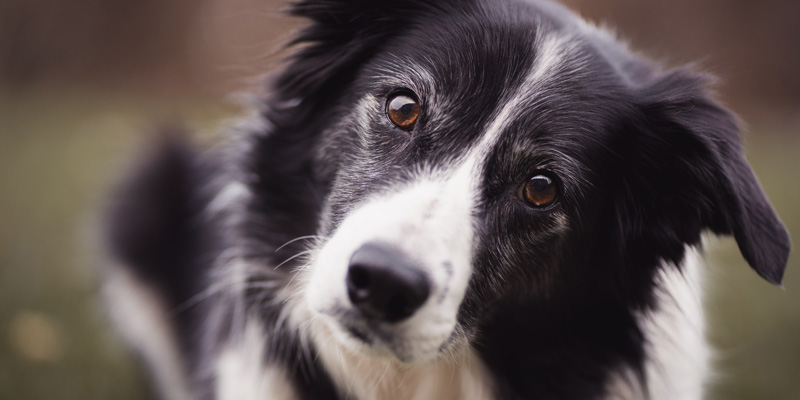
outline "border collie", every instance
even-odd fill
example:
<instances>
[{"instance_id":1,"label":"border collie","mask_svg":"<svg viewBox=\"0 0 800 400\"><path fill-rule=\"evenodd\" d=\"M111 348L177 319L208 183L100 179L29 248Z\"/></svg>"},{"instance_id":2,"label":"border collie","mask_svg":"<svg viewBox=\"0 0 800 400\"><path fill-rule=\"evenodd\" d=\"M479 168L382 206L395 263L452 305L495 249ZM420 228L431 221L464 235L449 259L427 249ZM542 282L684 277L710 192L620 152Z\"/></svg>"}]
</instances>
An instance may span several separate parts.
<instances>
[{"instance_id":1,"label":"border collie","mask_svg":"<svg viewBox=\"0 0 800 400\"><path fill-rule=\"evenodd\" d=\"M710 97L707 77L688 68L666 70L625 48L610 33L586 23L560 5L541 0L299 0L289 6L291 14L311 21L290 44L298 47L249 122L229 131L225 143L201 153L178 134L165 134L118 192L108 211L106 237L112 261L105 271L105 297L115 324L149 370L155 390L165 399L700 399L710 367L701 304L702 234L733 235L747 263L768 282L781 284L791 241L743 156L735 117Z\"/></svg>"}]
</instances>

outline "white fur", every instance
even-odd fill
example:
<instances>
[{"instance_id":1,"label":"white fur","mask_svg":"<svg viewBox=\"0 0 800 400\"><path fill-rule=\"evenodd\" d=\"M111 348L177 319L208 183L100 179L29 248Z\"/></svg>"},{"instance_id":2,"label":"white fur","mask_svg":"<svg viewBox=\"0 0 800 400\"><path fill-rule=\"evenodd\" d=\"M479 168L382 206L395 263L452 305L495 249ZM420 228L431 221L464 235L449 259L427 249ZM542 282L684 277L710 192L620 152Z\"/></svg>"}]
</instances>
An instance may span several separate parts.
<instances>
[{"instance_id":1,"label":"white fur","mask_svg":"<svg viewBox=\"0 0 800 400\"><path fill-rule=\"evenodd\" d=\"M392 360L373 358L366 358L361 354L355 353L335 340L329 340L319 347L319 356L332 378L348 396L361 400L399 400L412 399L423 400L492 399L491 381L480 359L470 350L460 352L453 357L410 367Z\"/></svg>"},{"instance_id":2,"label":"white fur","mask_svg":"<svg viewBox=\"0 0 800 400\"><path fill-rule=\"evenodd\" d=\"M110 316L119 333L142 357L149 367L157 390L163 398L173 400L189 400L191 396L189 381L174 334L173 327L163 301L154 290L131 273L129 269L121 266L114 266L108 270L103 293Z\"/></svg>"},{"instance_id":3,"label":"white fur","mask_svg":"<svg viewBox=\"0 0 800 400\"><path fill-rule=\"evenodd\" d=\"M553 35L547 36L542 31L543 38L539 40L535 59L531 69L524 80L504 103L501 108L487 128L485 134L477 148L479 151L488 152L499 139L509 124L513 122L524 103L543 94L538 90L541 84L554 74L562 62L569 48L568 41L561 37Z\"/></svg>"},{"instance_id":4,"label":"white fur","mask_svg":"<svg viewBox=\"0 0 800 400\"><path fill-rule=\"evenodd\" d=\"M709 362L711 355L705 337L705 326L702 300L702 267L705 266L701 255L697 250L690 248L682 265L682 273L671 266L667 266L660 272L659 281L661 288L657 294L659 301L657 310L649 314L639 315L639 319L648 342L646 370L649 400L697 400L703 398L704 386L709 374ZM610 382L610 390L609 400L623 400L643 398L642 394L643 390L629 371L623 371Z\"/></svg>"},{"instance_id":5,"label":"white fur","mask_svg":"<svg viewBox=\"0 0 800 400\"><path fill-rule=\"evenodd\" d=\"M710 354L705 338L705 323L701 292L703 259L695 249L690 249L683 264L683 274L671 268L663 269L659 278L664 291L660 293L660 308L652 315L643 317L645 332L650 344L647 349L649 358L647 366L648 383L653 400L683 399L690 400L702 398L703 386L708 374Z\"/></svg>"},{"instance_id":6,"label":"white fur","mask_svg":"<svg viewBox=\"0 0 800 400\"><path fill-rule=\"evenodd\" d=\"M215 366L215 387L216 399L223 400L292 400L298 398L285 371L279 367L264 364L266 334L263 330L257 318L249 318L243 330L232 338L217 358Z\"/></svg>"},{"instance_id":7,"label":"white fur","mask_svg":"<svg viewBox=\"0 0 800 400\"><path fill-rule=\"evenodd\" d=\"M380 101L374 96L370 94L366 94L359 102L356 108L356 115L355 119L358 124L359 139L362 147L366 148L368 146L367 141L368 143L367 135L371 128L372 115L380 108Z\"/></svg>"}]
</instances>

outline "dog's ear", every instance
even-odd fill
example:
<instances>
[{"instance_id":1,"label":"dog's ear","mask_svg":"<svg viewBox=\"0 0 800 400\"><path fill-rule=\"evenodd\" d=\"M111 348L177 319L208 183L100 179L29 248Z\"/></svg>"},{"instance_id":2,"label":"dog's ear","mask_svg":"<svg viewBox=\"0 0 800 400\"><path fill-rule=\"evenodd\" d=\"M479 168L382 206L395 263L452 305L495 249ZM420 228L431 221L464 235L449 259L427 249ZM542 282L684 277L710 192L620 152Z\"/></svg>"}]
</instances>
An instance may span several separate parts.
<instances>
[{"instance_id":1,"label":"dog's ear","mask_svg":"<svg viewBox=\"0 0 800 400\"><path fill-rule=\"evenodd\" d=\"M640 245L655 246L660 258L677 261L683 253L682 248L685 243L697 244L703 229L709 229L718 234L733 234L744 258L757 273L773 284L781 284L790 249L790 237L773 209L743 154L736 117L709 97L706 89L708 78L687 69L678 69L660 76L640 90L638 97L640 117L629 138L628 166L625 195L628 199L624 213L638 221L628 228L627 237L647 238Z\"/></svg>"},{"instance_id":2,"label":"dog's ear","mask_svg":"<svg viewBox=\"0 0 800 400\"><path fill-rule=\"evenodd\" d=\"M194 222L202 207L194 194L196 184L194 176L199 173L195 152L182 129L175 127L164 127L160 134L139 158L127 177L115 191L106 211L104 223L105 242L111 257L127 267L135 270L141 277L159 285L175 301L190 295L194 273L190 271L193 262L190 258L197 230Z\"/></svg>"},{"instance_id":3,"label":"dog's ear","mask_svg":"<svg viewBox=\"0 0 800 400\"><path fill-rule=\"evenodd\" d=\"M289 45L305 45L301 49L293 54L290 65L276 82L277 89L286 100L308 100L314 98L325 97L351 81L358 67L369 59L379 45L405 27L410 18L426 13L435 8L437 2L418 0L301 0L290 4L288 11L290 15L304 18L312 22L301 30Z\"/></svg>"}]
</instances>

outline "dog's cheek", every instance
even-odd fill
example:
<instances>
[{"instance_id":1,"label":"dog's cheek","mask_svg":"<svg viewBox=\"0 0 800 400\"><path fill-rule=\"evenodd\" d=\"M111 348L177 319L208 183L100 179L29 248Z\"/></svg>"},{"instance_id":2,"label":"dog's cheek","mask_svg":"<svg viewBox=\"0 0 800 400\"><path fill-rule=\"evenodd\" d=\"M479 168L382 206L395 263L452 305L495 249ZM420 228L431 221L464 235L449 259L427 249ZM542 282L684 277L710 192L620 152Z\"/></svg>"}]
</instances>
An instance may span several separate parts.
<instances>
[{"instance_id":1,"label":"dog's cheek","mask_svg":"<svg viewBox=\"0 0 800 400\"><path fill-rule=\"evenodd\" d=\"M556 295L556 285L562 272L564 242L568 240L567 218L561 213L556 213L546 216L504 218L500 216L490 216L493 220L480 235L476 253L474 266L475 272L470 291L478 294L467 300L467 304L478 314L493 307L496 303L509 296L521 297L528 301L544 300ZM463 313L466 321L469 313Z\"/></svg>"},{"instance_id":2,"label":"dog's cheek","mask_svg":"<svg viewBox=\"0 0 800 400\"><path fill-rule=\"evenodd\" d=\"M348 223L331 225L329 230L334 233L314 257L306 274L308 283L306 289L306 298L311 309L316 312L328 315L338 314L349 307L345 281L349 263L349 259L358 246L368 239L370 230L369 220L359 217L358 213L350 206L346 211L342 210L343 216L350 218Z\"/></svg>"},{"instance_id":3,"label":"dog's cheek","mask_svg":"<svg viewBox=\"0 0 800 400\"><path fill-rule=\"evenodd\" d=\"M347 301L344 282L346 274L346 256L342 247L335 244L324 246L307 272L308 285L306 289L306 297L309 306L313 311L327 315L334 315L346 306L342 302Z\"/></svg>"}]
</instances>

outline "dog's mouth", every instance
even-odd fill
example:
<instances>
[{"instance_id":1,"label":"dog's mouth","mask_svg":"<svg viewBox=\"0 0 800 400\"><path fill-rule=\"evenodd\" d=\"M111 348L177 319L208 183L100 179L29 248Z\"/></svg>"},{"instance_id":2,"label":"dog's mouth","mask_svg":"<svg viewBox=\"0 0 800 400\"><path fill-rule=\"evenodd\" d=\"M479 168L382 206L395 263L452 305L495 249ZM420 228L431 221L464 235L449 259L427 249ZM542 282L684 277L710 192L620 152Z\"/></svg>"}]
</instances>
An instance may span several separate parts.
<instances>
[{"instance_id":1,"label":"dog's mouth","mask_svg":"<svg viewBox=\"0 0 800 400\"><path fill-rule=\"evenodd\" d=\"M436 358L453 346L456 330L450 325L431 323L425 323L423 315L418 319L391 324L366 318L357 311L352 309L339 309L335 311L329 309L321 313L335 340L355 353L374 358L393 359L405 364L412 364L425 362Z\"/></svg>"}]
</instances>

